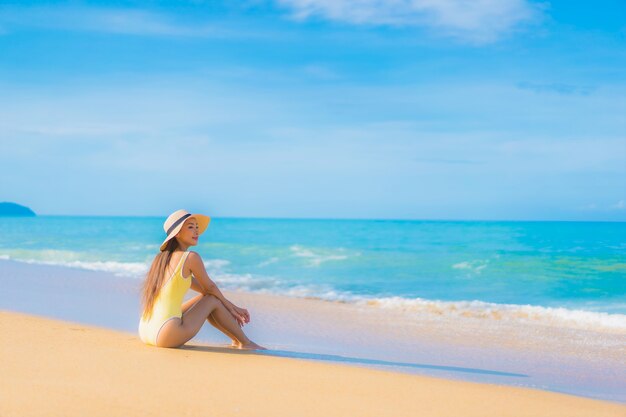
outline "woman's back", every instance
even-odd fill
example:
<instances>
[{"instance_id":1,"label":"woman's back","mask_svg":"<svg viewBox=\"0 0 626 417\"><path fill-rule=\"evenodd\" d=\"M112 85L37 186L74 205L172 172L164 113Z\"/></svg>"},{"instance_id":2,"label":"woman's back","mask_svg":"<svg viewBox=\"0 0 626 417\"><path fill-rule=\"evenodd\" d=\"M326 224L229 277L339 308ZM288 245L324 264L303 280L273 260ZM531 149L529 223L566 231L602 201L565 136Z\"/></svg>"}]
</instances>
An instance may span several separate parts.
<instances>
[{"instance_id":1,"label":"woman's back","mask_svg":"<svg viewBox=\"0 0 626 417\"><path fill-rule=\"evenodd\" d=\"M156 340L158 332L164 323L173 318L182 318L182 304L184 296L191 285L192 276L183 277L183 268L186 260L190 252L186 251L182 253L174 271L162 285L155 299L152 310L152 315L148 318L149 312L142 316L139 325L139 333L140 337L144 342L156 345Z\"/></svg>"}]
</instances>

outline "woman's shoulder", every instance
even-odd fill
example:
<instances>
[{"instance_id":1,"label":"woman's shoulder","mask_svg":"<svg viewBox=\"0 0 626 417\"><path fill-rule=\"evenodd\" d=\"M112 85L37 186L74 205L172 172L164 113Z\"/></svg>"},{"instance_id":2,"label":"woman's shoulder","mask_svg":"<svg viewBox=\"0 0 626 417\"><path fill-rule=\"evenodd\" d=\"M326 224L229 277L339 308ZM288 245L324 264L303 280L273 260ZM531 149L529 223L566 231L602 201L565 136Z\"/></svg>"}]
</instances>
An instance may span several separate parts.
<instances>
[{"instance_id":1,"label":"woman's shoulder","mask_svg":"<svg viewBox=\"0 0 626 417\"><path fill-rule=\"evenodd\" d=\"M187 257L187 259L191 260L193 262L199 260L201 261L201 255L194 251L186 251L188 252Z\"/></svg>"},{"instance_id":2,"label":"woman's shoulder","mask_svg":"<svg viewBox=\"0 0 626 417\"><path fill-rule=\"evenodd\" d=\"M187 267L191 270L196 272L196 273L203 268L204 268L204 263L201 257L197 252L193 251L188 251L186 263Z\"/></svg>"}]
</instances>

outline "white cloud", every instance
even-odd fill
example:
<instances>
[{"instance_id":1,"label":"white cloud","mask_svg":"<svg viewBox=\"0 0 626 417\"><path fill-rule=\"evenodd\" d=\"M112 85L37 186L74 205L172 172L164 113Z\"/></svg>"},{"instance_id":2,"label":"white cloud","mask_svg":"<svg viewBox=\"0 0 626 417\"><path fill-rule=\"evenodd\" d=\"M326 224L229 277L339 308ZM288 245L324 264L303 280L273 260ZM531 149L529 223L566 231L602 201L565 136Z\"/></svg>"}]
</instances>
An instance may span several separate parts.
<instances>
[{"instance_id":1,"label":"white cloud","mask_svg":"<svg viewBox=\"0 0 626 417\"><path fill-rule=\"evenodd\" d=\"M244 34L233 28L229 28L222 24L210 23L191 23L178 20L166 15L146 10L138 9L94 7L71 7L67 6L49 7L42 6L38 7L7 7L0 10L0 34L8 33L15 27L31 27L96 32L126 35L212 38L233 38L247 36L251 34L249 30ZM255 33L256 37L265 36L260 33Z\"/></svg>"},{"instance_id":2,"label":"white cloud","mask_svg":"<svg viewBox=\"0 0 626 417\"><path fill-rule=\"evenodd\" d=\"M523 24L539 21L543 15L544 3L532 3L527 0L313 0L274 0L278 5L290 11L293 19L300 21L315 17L358 25L372 25L421 27L429 29L436 33L474 43L486 43L495 41ZM188 20L174 14L165 14L143 9L75 6L60 6L12 7L0 8L0 34L8 33L19 26L99 32L128 35L225 38L250 37L260 38L276 36L268 32L251 32L250 28L234 28L223 23L204 23L200 20Z\"/></svg>"},{"instance_id":3,"label":"white cloud","mask_svg":"<svg viewBox=\"0 0 626 417\"><path fill-rule=\"evenodd\" d=\"M610 207L611 209L616 210L626 210L626 200L622 199L615 204Z\"/></svg>"},{"instance_id":4,"label":"white cloud","mask_svg":"<svg viewBox=\"0 0 626 417\"><path fill-rule=\"evenodd\" d=\"M521 24L536 21L542 16L544 5L523 0L349 0L275 0L278 4L292 10L292 17L297 20L304 20L314 16L331 20L353 24L363 24L397 26L419 26L433 29L438 33L477 43L492 42Z\"/></svg>"},{"instance_id":5,"label":"white cloud","mask_svg":"<svg viewBox=\"0 0 626 417\"><path fill-rule=\"evenodd\" d=\"M598 134L595 113L622 115L620 104L611 97L624 97L623 90L613 89L605 104L577 107L572 101L566 114L547 112L538 103L547 101L511 86L487 85L465 86L431 83L427 86L378 87L319 86L296 88L290 81L288 89L250 88L250 84L204 76L200 78L144 77L106 83L102 77L65 86L29 87L0 84L0 119L0 144L0 176L7 185L5 194L33 200L32 207L46 207L47 213L123 213L133 202L137 214L154 213L174 201L163 189L176 188L174 172L184 165L195 178L205 179L195 197L177 190L176 199L196 204L215 204L215 210L229 215L401 217L460 218L558 218L623 219L625 210L607 210L623 187L625 142L620 124L612 123L617 134ZM582 118L579 111L594 108L587 123L594 128L588 135L576 124L578 135L527 131L507 115L520 113L519 108L545 113L553 125L561 119L570 124ZM447 118L439 117L450 108L451 96L466 102ZM588 202L598 202L596 209L576 210L572 209ZM462 117L472 107L471 119L482 117L469 125ZM580 96L580 101L592 100L595 96ZM48 188L49 183L60 184L60 188Z\"/></svg>"},{"instance_id":6,"label":"white cloud","mask_svg":"<svg viewBox=\"0 0 626 417\"><path fill-rule=\"evenodd\" d=\"M626 210L626 200L622 199L617 202L618 203L606 205L606 204L599 205L595 203L592 203L578 207L579 210L588 211L605 212L610 212Z\"/></svg>"}]
</instances>

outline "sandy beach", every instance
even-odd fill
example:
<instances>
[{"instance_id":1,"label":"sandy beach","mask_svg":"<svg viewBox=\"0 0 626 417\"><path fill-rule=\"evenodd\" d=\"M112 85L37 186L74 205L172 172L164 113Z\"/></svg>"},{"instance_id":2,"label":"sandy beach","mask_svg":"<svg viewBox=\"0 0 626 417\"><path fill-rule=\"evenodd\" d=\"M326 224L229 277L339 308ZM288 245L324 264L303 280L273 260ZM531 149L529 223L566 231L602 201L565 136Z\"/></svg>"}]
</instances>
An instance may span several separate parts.
<instances>
[{"instance_id":1,"label":"sandy beach","mask_svg":"<svg viewBox=\"0 0 626 417\"><path fill-rule=\"evenodd\" d=\"M449 380L334 364L318 363L302 359L284 358L191 343L180 349L161 349L141 344L135 334L20 313L1 311L0 326L4 336L0 346L3 359L0 369L0 413L3 417L52 415L75 416L148 415L153 416L186 415L255 416L508 416L624 416L626 411L625 405L536 390Z\"/></svg>"},{"instance_id":2,"label":"sandy beach","mask_svg":"<svg viewBox=\"0 0 626 417\"><path fill-rule=\"evenodd\" d=\"M269 355L284 358L302 359L322 363L358 367L461 381L485 383L543 390L620 403L626 403L624 378L624 334L547 325L530 319L526 322L485 319L444 314L439 311L406 311L373 305L358 305L313 299L224 290L227 298L251 311L251 322L243 328L251 339L270 349ZM0 310L17 312L121 331L136 337L139 313L138 280L105 272L51 265L32 264L0 259ZM231 340L207 323L190 342L220 347L229 345ZM196 293L189 290L186 299L193 297Z\"/></svg>"}]
</instances>

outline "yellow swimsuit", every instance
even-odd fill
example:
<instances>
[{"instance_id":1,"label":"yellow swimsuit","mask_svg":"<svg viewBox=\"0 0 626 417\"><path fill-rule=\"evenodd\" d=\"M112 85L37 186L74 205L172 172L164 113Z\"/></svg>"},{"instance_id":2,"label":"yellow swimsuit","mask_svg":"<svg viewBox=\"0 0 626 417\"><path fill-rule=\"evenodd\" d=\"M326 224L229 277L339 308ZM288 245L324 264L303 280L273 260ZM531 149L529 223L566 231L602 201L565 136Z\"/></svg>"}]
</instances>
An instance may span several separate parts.
<instances>
[{"instance_id":1,"label":"yellow swimsuit","mask_svg":"<svg viewBox=\"0 0 626 417\"><path fill-rule=\"evenodd\" d=\"M190 251L186 251L181 256L181 258L173 274L162 286L156 298L154 303L151 317L147 321L143 315L140 320L138 329L140 338L144 343L156 346L156 342L160 331L164 324L170 320L176 318L182 318L182 302L185 294L191 286L192 276L185 278L182 272L184 263Z\"/></svg>"}]
</instances>

